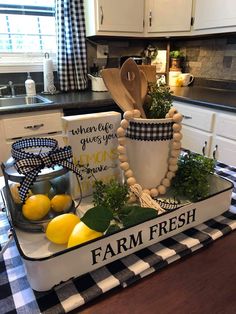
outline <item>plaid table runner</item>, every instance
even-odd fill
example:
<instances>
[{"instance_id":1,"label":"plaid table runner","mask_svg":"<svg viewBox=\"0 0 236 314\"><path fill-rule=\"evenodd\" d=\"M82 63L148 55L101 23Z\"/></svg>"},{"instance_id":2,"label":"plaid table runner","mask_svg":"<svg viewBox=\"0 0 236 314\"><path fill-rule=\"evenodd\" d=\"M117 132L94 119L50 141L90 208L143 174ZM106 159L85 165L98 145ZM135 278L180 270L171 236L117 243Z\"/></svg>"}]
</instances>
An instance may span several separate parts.
<instances>
[{"instance_id":1,"label":"plaid table runner","mask_svg":"<svg viewBox=\"0 0 236 314\"><path fill-rule=\"evenodd\" d=\"M0 260L0 313L28 313L32 314L43 313L66 313L86 303L100 295L118 286L125 287L142 278L166 266L182 257L190 254L208 245L236 228L236 168L227 166L218 162L216 169L216 173L230 179L235 182L234 192L233 190L231 205L228 211L221 215L204 223L163 241L148 247L94 271L60 285L49 291L45 292L36 292L31 289L27 280L23 264L14 241L11 242ZM3 246L7 239L7 232L9 228L8 222L4 213L0 213L0 242Z\"/></svg>"}]
</instances>

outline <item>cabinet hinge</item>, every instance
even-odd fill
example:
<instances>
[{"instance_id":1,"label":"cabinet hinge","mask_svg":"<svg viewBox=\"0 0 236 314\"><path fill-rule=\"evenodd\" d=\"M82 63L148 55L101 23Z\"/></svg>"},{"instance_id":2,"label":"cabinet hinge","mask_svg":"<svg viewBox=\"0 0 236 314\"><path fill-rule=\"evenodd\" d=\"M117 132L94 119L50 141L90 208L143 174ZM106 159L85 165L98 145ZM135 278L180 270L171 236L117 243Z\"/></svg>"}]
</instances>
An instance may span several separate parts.
<instances>
[{"instance_id":1,"label":"cabinet hinge","mask_svg":"<svg viewBox=\"0 0 236 314\"><path fill-rule=\"evenodd\" d=\"M143 18L143 29L145 26L145 20Z\"/></svg>"},{"instance_id":2,"label":"cabinet hinge","mask_svg":"<svg viewBox=\"0 0 236 314\"><path fill-rule=\"evenodd\" d=\"M194 17L191 17L191 22L190 23L192 27L194 24Z\"/></svg>"}]
</instances>

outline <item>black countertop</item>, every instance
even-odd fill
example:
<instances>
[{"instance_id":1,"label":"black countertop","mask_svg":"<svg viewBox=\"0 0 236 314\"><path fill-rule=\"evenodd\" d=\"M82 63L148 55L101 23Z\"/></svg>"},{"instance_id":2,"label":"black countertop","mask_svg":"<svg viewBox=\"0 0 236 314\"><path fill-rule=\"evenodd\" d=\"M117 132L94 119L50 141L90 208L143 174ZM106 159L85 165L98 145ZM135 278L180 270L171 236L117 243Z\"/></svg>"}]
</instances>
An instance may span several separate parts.
<instances>
[{"instance_id":1,"label":"black countertop","mask_svg":"<svg viewBox=\"0 0 236 314\"><path fill-rule=\"evenodd\" d=\"M62 109L66 112L74 111L78 111L79 113L88 112L93 112L100 111L101 108L105 110L113 110L118 109L108 92L79 91L77 92L59 93L55 95L42 95L43 97L48 99L52 101L52 103L42 104L37 104L29 105L31 104L24 105L10 106L0 107L0 115L16 113L30 112L37 111L58 109Z\"/></svg>"},{"instance_id":2,"label":"black countertop","mask_svg":"<svg viewBox=\"0 0 236 314\"><path fill-rule=\"evenodd\" d=\"M194 105L199 105L213 109L218 109L232 112L236 112L236 90L222 89L212 88L200 86L192 86L190 87L175 87L171 88L174 94L174 99L182 102L186 102Z\"/></svg>"},{"instance_id":3,"label":"black countertop","mask_svg":"<svg viewBox=\"0 0 236 314\"><path fill-rule=\"evenodd\" d=\"M0 107L0 115L37 111L59 109L63 109L65 115L87 113L114 110L119 110L119 109L112 99L108 92L79 91L79 92L59 93L55 95L51 95L43 96L54 102L52 103L46 104L23 105L4 107ZM183 87L174 87L170 89L173 91L173 98L176 100L194 105L199 105L213 109L219 109L236 113L236 90L207 87L200 86Z\"/></svg>"}]
</instances>

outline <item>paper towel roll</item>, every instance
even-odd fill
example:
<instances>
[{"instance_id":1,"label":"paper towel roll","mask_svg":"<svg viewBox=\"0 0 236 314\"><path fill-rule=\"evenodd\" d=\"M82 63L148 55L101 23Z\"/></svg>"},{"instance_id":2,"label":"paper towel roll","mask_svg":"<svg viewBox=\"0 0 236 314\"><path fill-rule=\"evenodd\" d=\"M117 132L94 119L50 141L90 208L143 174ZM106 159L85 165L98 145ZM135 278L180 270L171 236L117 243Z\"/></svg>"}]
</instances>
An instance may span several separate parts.
<instances>
[{"instance_id":1,"label":"paper towel roll","mask_svg":"<svg viewBox=\"0 0 236 314\"><path fill-rule=\"evenodd\" d=\"M55 91L54 81L53 68L53 62L51 58L50 58L48 53L45 53L45 56L43 64L44 82L44 92L47 93L52 93L52 91Z\"/></svg>"}]
</instances>

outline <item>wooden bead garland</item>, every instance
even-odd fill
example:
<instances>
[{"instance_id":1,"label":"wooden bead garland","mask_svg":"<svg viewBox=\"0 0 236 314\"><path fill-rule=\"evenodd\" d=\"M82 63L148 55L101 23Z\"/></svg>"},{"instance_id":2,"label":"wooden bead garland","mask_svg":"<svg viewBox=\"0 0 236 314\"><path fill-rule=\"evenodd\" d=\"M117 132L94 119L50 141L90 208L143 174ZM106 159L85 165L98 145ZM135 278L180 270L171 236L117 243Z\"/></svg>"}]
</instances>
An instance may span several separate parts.
<instances>
[{"instance_id":1,"label":"wooden bead garland","mask_svg":"<svg viewBox=\"0 0 236 314\"><path fill-rule=\"evenodd\" d=\"M172 107L166 115L166 118L172 118L174 123L172 127L173 131L173 140L171 145L170 156L168 162L168 170L165 176L161 181L160 185L156 187L149 189L144 189L143 192L146 193L152 197L155 197L166 193L166 189L170 186L171 180L175 175L178 168L177 163L180 152L182 135L180 131L181 131L182 125L181 127L182 116L177 110L176 108ZM130 120L134 118L140 118L141 115L139 110L136 109L132 111L126 111L124 114L124 119L121 121L120 126L117 130L118 141L119 143L118 149L120 164L121 169L123 170L127 179L127 184L130 186L134 185L137 183L132 170L131 171L126 152L126 137L125 139L126 129L128 128Z\"/></svg>"}]
</instances>

